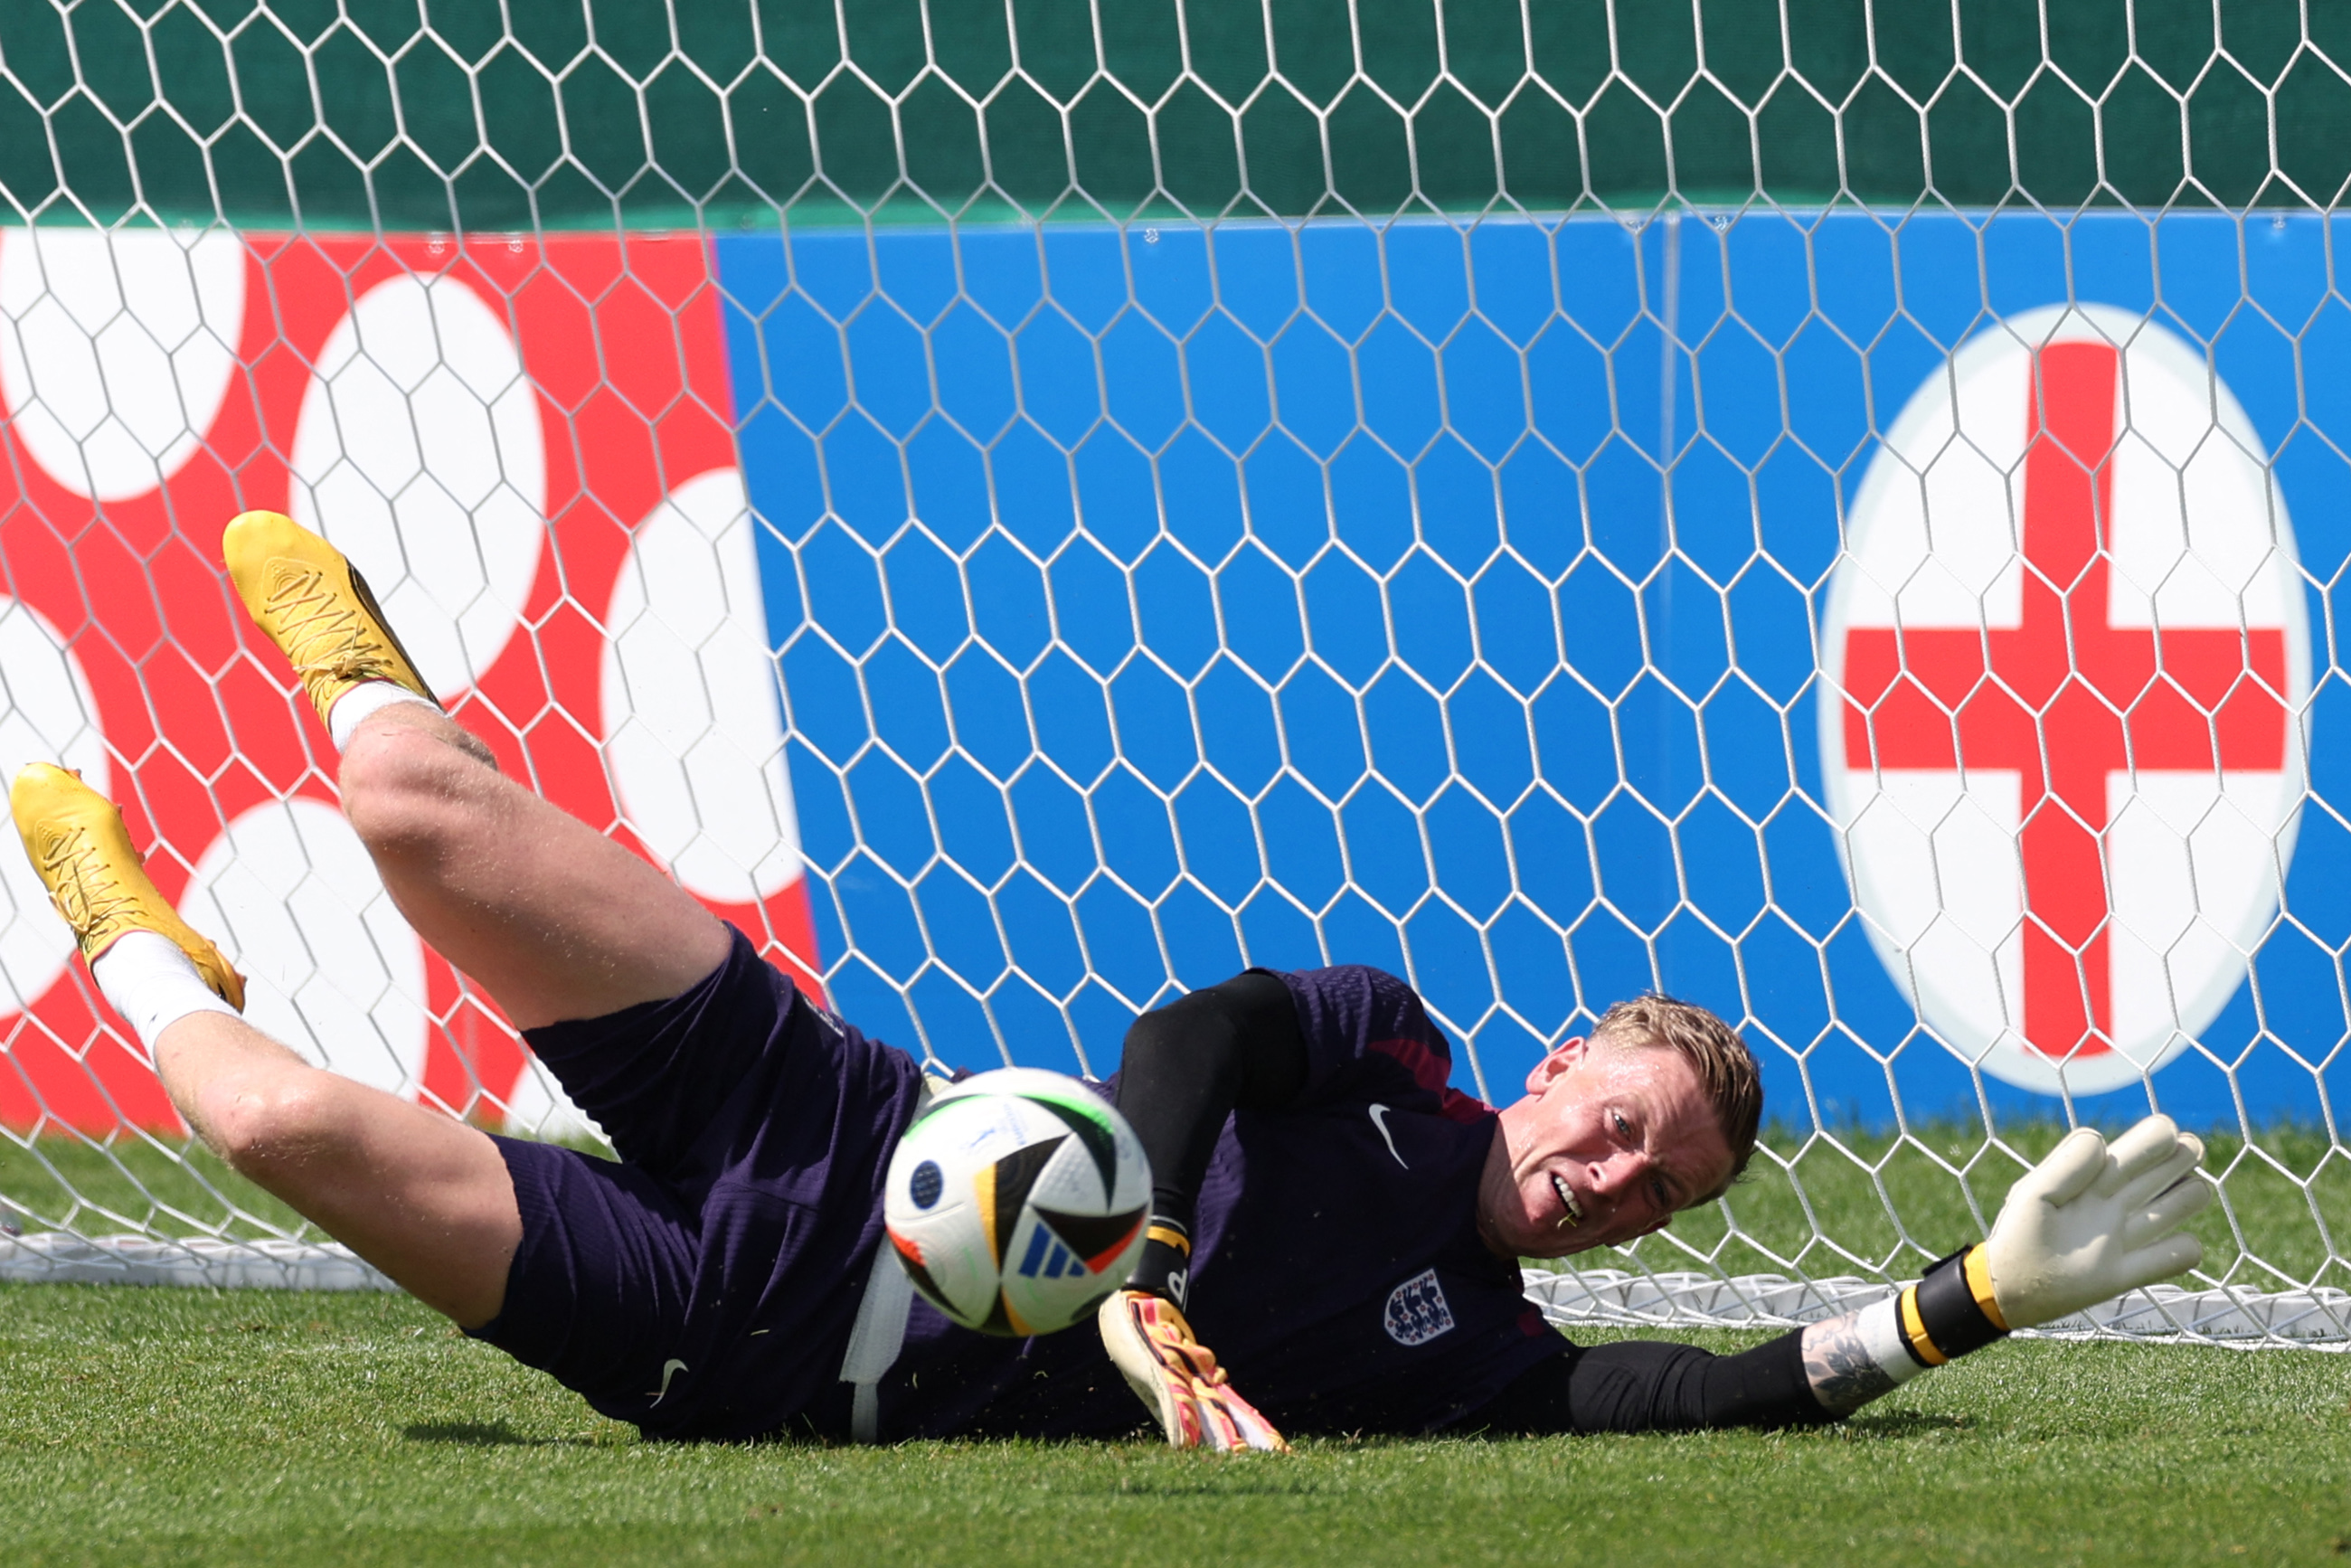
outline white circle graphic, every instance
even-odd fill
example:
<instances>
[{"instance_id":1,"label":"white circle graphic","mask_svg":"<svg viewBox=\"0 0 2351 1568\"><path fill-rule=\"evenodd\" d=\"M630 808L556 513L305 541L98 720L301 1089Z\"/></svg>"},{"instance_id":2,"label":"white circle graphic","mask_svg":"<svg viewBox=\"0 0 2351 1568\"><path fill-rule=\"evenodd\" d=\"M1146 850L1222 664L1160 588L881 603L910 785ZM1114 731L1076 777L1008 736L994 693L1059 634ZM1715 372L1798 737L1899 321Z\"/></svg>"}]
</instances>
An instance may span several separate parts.
<instances>
[{"instance_id":1,"label":"white circle graphic","mask_svg":"<svg viewBox=\"0 0 2351 1568\"><path fill-rule=\"evenodd\" d=\"M106 503L155 491L179 470L210 431L235 374L245 306L246 254L235 235L213 230L192 239L164 231L107 231L34 225L0 232L0 393L24 448L50 477L72 493Z\"/></svg>"},{"instance_id":2,"label":"white circle graphic","mask_svg":"<svg viewBox=\"0 0 2351 1568\"><path fill-rule=\"evenodd\" d=\"M752 515L737 469L706 472L680 486L639 526L612 593L602 660L601 695L606 761L620 807L642 840L690 891L715 900L745 904L770 897L801 874L795 812L785 765L777 671L767 632Z\"/></svg>"},{"instance_id":3,"label":"white circle graphic","mask_svg":"<svg viewBox=\"0 0 2351 1568\"><path fill-rule=\"evenodd\" d=\"M0 777L12 783L18 770L33 761L49 761L78 771L84 781L101 795L110 795L110 760L88 677L65 640L43 616L18 601L0 595ZM47 991L70 961L77 945L21 847L0 851L0 980L6 987L5 1010L22 1011Z\"/></svg>"},{"instance_id":4,"label":"white circle graphic","mask_svg":"<svg viewBox=\"0 0 2351 1568\"><path fill-rule=\"evenodd\" d=\"M2032 310L1983 330L1927 380L1901 412L1856 493L1823 623L1820 727L1824 783L1857 909L1887 972L1945 1045L2002 1081L2045 1093L2095 1093L2138 1082L2187 1049L2243 983L2250 958L2274 920L2304 795L2311 650L2288 515L2251 421L2199 350L2139 315L2095 305Z\"/></svg>"},{"instance_id":5,"label":"white circle graphic","mask_svg":"<svg viewBox=\"0 0 2351 1568\"><path fill-rule=\"evenodd\" d=\"M444 699L477 683L514 634L537 574L545 538L546 458L537 399L505 322L474 291L454 278L402 276L370 289L329 335L304 396L291 455L293 515L339 547L364 574L427 682Z\"/></svg>"},{"instance_id":6,"label":"white circle graphic","mask_svg":"<svg viewBox=\"0 0 2351 1568\"><path fill-rule=\"evenodd\" d=\"M246 1019L315 1063L353 1080L413 1099L421 1081L428 1040L424 957L421 942L392 904L367 851L340 812L318 800L298 799L256 806L239 815L201 857L181 907L184 919L214 940L247 978Z\"/></svg>"}]
</instances>

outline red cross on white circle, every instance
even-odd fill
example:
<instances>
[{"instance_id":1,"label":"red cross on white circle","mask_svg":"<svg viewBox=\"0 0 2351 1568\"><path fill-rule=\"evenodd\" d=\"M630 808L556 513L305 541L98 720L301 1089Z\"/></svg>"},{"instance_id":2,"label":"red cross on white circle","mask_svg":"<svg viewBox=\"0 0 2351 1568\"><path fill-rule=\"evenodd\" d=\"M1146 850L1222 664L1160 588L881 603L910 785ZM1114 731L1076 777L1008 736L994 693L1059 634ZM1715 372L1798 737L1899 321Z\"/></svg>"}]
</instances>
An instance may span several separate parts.
<instances>
[{"instance_id":1,"label":"red cross on white circle","mask_svg":"<svg viewBox=\"0 0 2351 1568\"><path fill-rule=\"evenodd\" d=\"M2112 1087L2138 1070L2128 1062L2100 1063L2116 1051L2116 890L2131 868L2116 864L2116 810L2145 785L2167 777L2206 781L2217 800L2226 779L2249 774L2287 777L2299 760L2289 712L2306 656L2292 646L2293 616L2275 625L2241 612L2235 625L2121 623L2115 615L2117 473L2143 382L2116 341L2075 329L1980 367L2023 382L2021 459L2009 473L2015 523L2015 611L1976 614L1973 625L1894 614L1832 626L1831 676L1843 694L1823 730L1824 762L1865 792L1904 776L1941 775L1964 791L1990 772L2016 779L2012 877L2019 885L2021 998L2000 998L2013 1053L2044 1064L2014 1075L2051 1088L2048 1063L2064 1063L2074 1088ZM1941 515L1927 501L1918 551L1876 549L1882 577L1937 560L1938 530L1981 526L1982 517L1956 516L1947 495ZM2187 528L2270 528L2269 518L2205 517L2190 496ZM1855 863L1857 898L1870 914L1865 869ZM1917 960L1878 941L1890 964ZM1954 1030L1921 999L1930 1025ZM1930 382L1919 400L1952 399ZM1970 873L1942 858L1937 874ZM2178 1020L2190 1034L2210 1019Z\"/></svg>"}]
</instances>

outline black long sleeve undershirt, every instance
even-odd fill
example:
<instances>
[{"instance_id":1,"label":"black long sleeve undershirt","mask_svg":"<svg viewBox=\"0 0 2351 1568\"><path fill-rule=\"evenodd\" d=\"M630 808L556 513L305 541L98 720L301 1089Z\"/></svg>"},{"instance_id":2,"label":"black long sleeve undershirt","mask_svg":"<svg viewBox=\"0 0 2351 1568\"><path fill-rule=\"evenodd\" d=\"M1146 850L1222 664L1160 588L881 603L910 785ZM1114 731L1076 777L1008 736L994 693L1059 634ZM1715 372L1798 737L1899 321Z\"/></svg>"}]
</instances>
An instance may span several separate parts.
<instances>
[{"instance_id":1,"label":"black long sleeve undershirt","mask_svg":"<svg viewBox=\"0 0 2351 1568\"><path fill-rule=\"evenodd\" d=\"M1129 1283L1184 1305L1188 1278L1188 1242L1197 1196L1225 1120L1233 1110L1274 1110L1294 1103L1308 1080L1309 1058L1287 985L1272 974L1252 970L1139 1017L1124 1040L1116 1104L1134 1131L1154 1172L1153 1236Z\"/></svg>"},{"instance_id":2,"label":"black long sleeve undershirt","mask_svg":"<svg viewBox=\"0 0 2351 1568\"><path fill-rule=\"evenodd\" d=\"M1774 1427L1823 1424L1836 1419L1819 1404L1803 1366L1800 1329L1734 1355L1718 1355L1690 1345L1637 1340L1569 1348L1563 1355L1538 1364L1513 1381L1498 1397L1462 1423L1464 1428L1518 1434L1631 1432L1742 1427Z\"/></svg>"},{"instance_id":3,"label":"black long sleeve undershirt","mask_svg":"<svg viewBox=\"0 0 2351 1568\"><path fill-rule=\"evenodd\" d=\"M1234 1110L1276 1110L1295 1103L1309 1077L1309 1057L1288 987L1277 976L1254 969L1140 1017L1125 1037L1116 1102L1152 1165L1154 1228L1169 1221L1187 1238L1183 1247L1151 1241L1130 1283L1183 1304L1188 1276L1188 1238L1199 1190L1226 1117ZM1810 1425L1833 1419L1814 1397L1803 1369L1800 1330L1739 1354L1721 1357L1691 1346L1647 1341L1574 1347L1523 1374L1465 1424L1506 1433L1615 1432L1740 1426Z\"/></svg>"}]
</instances>

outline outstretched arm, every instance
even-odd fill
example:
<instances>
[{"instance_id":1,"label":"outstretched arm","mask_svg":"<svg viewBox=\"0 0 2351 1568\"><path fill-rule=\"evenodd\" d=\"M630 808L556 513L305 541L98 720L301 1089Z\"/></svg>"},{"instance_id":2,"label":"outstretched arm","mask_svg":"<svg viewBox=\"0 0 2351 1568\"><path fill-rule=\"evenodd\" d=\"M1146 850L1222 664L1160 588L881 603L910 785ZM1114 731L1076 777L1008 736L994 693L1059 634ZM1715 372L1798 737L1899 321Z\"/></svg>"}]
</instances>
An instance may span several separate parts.
<instances>
[{"instance_id":1,"label":"outstretched arm","mask_svg":"<svg viewBox=\"0 0 2351 1568\"><path fill-rule=\"evenodd\" d=\"M1783 1335L1736 1356L1715 1356L1693 1347L1634 1342L1576 1350L1522 1376L1478 1418L1506 1431L1622 1431L1734 1426L1789 1426L1842 1418L1917 1375L2022 1328L2041 1325L2196 1266L2202 1249L2182 1228L2210 1201L2210 1188L2196 1176L2203 1145L2162 1116L2146 1118L2109 1145L2095 1130L2077 1129L2013 1186L1987 1240L1936 1263L1918 1282L1867 1308Z\"/></svg>"},{"instance_id":2,"label":"outstretched arm","mask_svg":"<svg viewBox=\"0 0 2351 1568\"><path fill-rule=\"evenodd\" d=\"M1823 1405L1809 1376L1805 1347L1811 1329L1788 1333L1743 1353L1722 1356L1691 1345L1647 1341L1628 1341L1587 1347L1574 1346L1523 1374L1470 1419L1471 1425L1510 1434L1631 1432L1744 1427L1773 1427L1821 1424L1837 1417Z\"/></svg>"},{"instance_id":3,"label":"outstretched arm","mask_svg":"<svg viewBox=\"0 0 2351 1568\"><path fill-rule=\"evenodd\" d=\"M2211 1201L2211 1189L2196 1175L2204 1153L2201 1142L2160 1115L2145 1118L2109 1145L2094 1130L2079 1127L2011 1187L1988 1240L1939 1261L1896 1297L1805 1331L1804 1363L1823 1405L1840 1416L1848 1413L1918 1374L2022 1328L2056 1321L2126 1291L2182 1272L2201 1261L2201 1243L2183 1228Z\"/></svg>"}]
</instances>

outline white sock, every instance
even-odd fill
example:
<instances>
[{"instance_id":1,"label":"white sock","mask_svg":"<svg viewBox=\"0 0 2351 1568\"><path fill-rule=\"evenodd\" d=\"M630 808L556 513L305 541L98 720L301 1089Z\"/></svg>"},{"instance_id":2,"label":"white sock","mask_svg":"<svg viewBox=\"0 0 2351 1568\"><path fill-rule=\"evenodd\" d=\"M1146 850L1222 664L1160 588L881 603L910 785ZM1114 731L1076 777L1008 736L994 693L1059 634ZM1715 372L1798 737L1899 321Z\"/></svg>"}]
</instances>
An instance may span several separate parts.
<instances>
[{"instance_id":1,"label":"white sock","mask_svg":"<svg viewBox=\"0 0 2351 1568\"><path fill-rule=\"evenodd\" d=\"M360 722L380 710L402 703L416 703L434 706L409 689L389 681L368 681L356 685L338 698L330 709L328 723L331 740L339 752L346 748Z\"/></svg>"},{"instance_id":2,"label":"white sock","mask_svg":"<svg viewBox=\"0 0 2351 1568\"><path fill-rule=\"evenodd\" d=\"M235 1010L212 991L186 953L169 938L152 931L139 930L121 936L90 967L106 1000L126 1019L151 1053L160 1031L180 1019L203 1010L236 1015Z\"/></svg>"}]
</instances>

